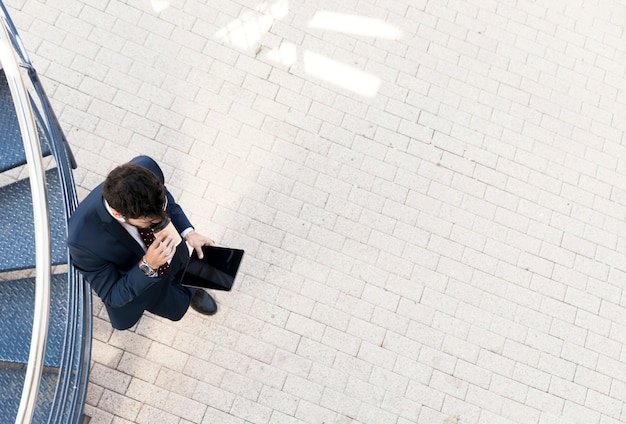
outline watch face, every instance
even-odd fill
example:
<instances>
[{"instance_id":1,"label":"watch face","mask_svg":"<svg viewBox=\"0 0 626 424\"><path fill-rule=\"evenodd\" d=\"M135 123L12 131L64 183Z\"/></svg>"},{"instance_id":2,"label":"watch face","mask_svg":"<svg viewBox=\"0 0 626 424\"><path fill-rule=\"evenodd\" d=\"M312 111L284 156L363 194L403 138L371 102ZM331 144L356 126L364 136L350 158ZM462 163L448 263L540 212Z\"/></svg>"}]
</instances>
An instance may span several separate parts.
<instances>
[{"instance_id":1,"label":"watch face","mask_svg":"<svg viewBox=\"0 0 626 424\"><path fill-rule=\"evenodd\" d=\"M142 263L140 266L140 269L147 275L151 274L153 272L151 268L147 265Z\"/></svg>"}]
</instances>

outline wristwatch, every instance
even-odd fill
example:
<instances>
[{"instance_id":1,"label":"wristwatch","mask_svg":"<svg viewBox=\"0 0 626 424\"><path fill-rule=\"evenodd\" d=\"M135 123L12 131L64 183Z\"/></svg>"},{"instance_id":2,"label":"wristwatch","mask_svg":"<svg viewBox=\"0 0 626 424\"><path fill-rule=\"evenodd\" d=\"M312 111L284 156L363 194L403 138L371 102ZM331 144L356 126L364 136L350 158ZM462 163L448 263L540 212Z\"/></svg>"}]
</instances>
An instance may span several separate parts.
<instances>
[{"instance_id":1,"label":"wristwatch","mask_svg":"<svg viewBox=\"0 0 626 424\"><path fill-rule=\"evenodd\" d=\"M145 275L149 276L153 276L157 271L158 270L153 268L146 262L145 257L143 257L139 265L140 269L143 271Z\"/></svg>"}]
</instances>

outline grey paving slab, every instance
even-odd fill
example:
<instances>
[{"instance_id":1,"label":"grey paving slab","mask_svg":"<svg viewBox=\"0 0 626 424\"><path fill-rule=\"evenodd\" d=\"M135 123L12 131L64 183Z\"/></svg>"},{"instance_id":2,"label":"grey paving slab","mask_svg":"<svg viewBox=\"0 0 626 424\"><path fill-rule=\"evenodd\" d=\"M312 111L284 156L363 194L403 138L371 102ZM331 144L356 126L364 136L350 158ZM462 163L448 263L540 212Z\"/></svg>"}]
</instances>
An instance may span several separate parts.
<instances>
[{"instance_id":1,"label":"grey paving slab","mask_svg":"<svg viewBox=\"0 0 626 424\"><path fill-rule=\"evenodd\" d=\"M177 324L146 315L131 332L113 332L97 304L92 372L87 410L94 423L258 424L559 423L609 424L626 421L626 339L624 287L626 274L626 150L624 146L626 69L625 5L612 0L523 0L267 1L75 1L11 0L8 4L43 79L81 167L75 173L83 196L113 167L137 154L150 154L162 163L169 186L198 228L223 244L245 248L248 254L233 292L216 294L222 311L209 319L191 312Z\"/></svg>"}]
</instances>

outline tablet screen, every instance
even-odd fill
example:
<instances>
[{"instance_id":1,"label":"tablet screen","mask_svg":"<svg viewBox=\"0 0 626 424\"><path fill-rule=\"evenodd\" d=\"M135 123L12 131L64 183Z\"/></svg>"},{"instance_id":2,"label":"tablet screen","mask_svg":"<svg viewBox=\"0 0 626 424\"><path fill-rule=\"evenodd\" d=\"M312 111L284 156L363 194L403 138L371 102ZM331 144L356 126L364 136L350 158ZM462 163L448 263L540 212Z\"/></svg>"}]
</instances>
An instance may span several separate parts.
<instances>
[{"instance_id":1,"label":"tablet screen","mask_svg":"<svg viewBox=\"0 0 626 424\"><path fill-rule=\"evenodd\" d=\"M183 285L209 289L224 290L229 291L232 287L244 254L244 250L213 246L203 246L204 259L199 259L194 249L187 265L182 281Z\"/></svg>"}]
</instances>

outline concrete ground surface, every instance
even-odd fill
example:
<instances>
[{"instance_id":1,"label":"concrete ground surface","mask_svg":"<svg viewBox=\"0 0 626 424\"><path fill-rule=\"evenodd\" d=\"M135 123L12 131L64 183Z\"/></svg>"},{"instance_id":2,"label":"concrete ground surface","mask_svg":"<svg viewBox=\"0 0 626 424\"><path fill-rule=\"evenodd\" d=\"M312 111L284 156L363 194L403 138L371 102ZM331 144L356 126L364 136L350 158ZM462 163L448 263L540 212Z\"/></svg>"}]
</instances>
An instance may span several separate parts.
<instances>
[{"instance_id":1,"label":"concrete ground surface","mask_svg":"<svg viewBox=\"0 0 626 424\"><path fill-rule=\"evenodd\" d=\"M198 229L223 245L244 248L247 255L232 293L214 293L221 310L212 318L190 311L179 323L147 315L131 331L113 331L99 301L95 299L94 341L89 392L85 411L93 423L252 424L384 424L563 423L606 424L626 422L626 263L626 150L623 132L626 127L626 6L622 1L600 0L212 0L89 0L8 0L8 6L50 96L80 165L75 174L81 198L117 165L139 154L150 154L162 164L169 187Z\"/></svg>"}]
</instances>

